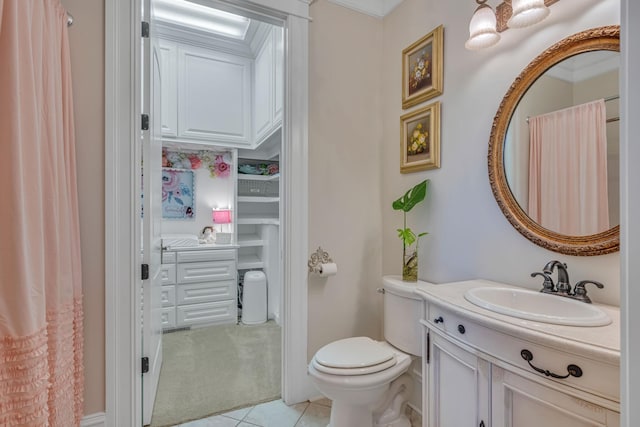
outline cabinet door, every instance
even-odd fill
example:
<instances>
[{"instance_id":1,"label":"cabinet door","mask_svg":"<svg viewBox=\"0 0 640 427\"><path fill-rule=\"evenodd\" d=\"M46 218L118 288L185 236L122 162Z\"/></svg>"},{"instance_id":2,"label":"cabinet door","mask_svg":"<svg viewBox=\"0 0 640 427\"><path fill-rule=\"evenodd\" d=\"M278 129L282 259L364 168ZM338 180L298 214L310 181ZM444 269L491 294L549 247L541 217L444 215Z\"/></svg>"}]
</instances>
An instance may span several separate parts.
<instances>
[{"instance_id":1,"label":"cabinet door","mask_svg":"<svg viewBox=\"0 0 640 427\"><path fill-rule=\"evenodd\" d=\"M284 101L284 32L282 27L276 27L273 29L274 45L274 79L273 108L273 120L275 126L282 122Z\"/></svg>"},{"instance_id":2,"label":"cabinet door","mask_svg":"<svg viewBox=\"0 0 640 427\"><path fill-rule=\"evenodd\" d=\"M587 401L575 396L527 379L507 370L494 366L492 376L492 405L493 427L576 427L619 426L619 413Z\"/></svg>"},{"instance_id":3,"label":"cabinet door","mask_svg":"<svg viewBox=\"0 0 640 427\"><path fill-rule=\"evenodd\" d=\"M177 44L166 40L159 39L160 54L161 88L161 127L163 136L177 137L178 118L177 107L178 103L177 84L178 79L177 74Z\"/></svg>"},{"instance_id":4,"label":"cabinet door","mask_svg":"<svg viewBox=\"0 0 640 427\"><path fill-rule=\"evenodd\" d=\"M178 137L191 138L243 146L250 145L251 139L251 59L188 46L181 46L178 50L178 103L180 113L178 119Z\"/></svg>"},{"instance_id":5,"label":"cabinet door","mask_svg":"<svg viewBox=\"0 0 640 427\"><path fill-rule=\"evenodd\" d=\"M273 81L273 39L270 33L260 49L255 59L254 108L254 119L255 141L259 143L271 131L273 114L272 109L272 101L273 95L272 91Z\"/></svg>"},{"instance_id":6,"label":"cabinet door","mask_svg":"<svg viewBox=\"0 0 640 427\"><path fill-rule=\"evenodd\" d=\"M491 365L473 354L470 349L460 343L455 344L432 330L429 330L430 345L428 370L429 392L429 407L428 414L430 427L457 427L492 426L489 416L490 410L490 379Z\"/></svg>"}]
</instances>

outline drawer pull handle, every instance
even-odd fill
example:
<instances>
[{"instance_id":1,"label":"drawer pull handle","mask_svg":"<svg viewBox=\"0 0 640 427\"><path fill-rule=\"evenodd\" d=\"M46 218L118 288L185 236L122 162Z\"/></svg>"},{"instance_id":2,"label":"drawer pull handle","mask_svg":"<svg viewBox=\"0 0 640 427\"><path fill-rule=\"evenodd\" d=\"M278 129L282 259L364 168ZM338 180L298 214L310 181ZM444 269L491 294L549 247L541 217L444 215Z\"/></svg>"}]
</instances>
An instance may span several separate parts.
<instances>
[{"instance_id":1,"label":"drawer pull handle","mask_svg":"<svg viewBox=\"0 0 640 427\"><path fill-rule=\"evenodd\" d=\"M461 334L465 334L466 330L464 326L461 324L459 324L458 327L458 332Z\"/></svg>"},{"instance_id":2,"label":"drawer pull handle","mask_svg":"<svg viewBox=\"0 0 640 427\"><path fill-rule=\"evenodd\" d=\"M437 323L442 323L444 322L444 318L443 320L442 316L440 316L434 319L434 323L439 324Z\"/></svg>"},{"instance_id":3,"label":"drawer pull handle","mask_svg":"<svg viewBox=\"0 0 640 427\"><path fill-rule=\"evenodd\" d=\"M537 367L532 364L530 360L533 360L533 354L528 349L522 349L521 354L522 358L527 361L530 367L536 371L546 376L558 379L564 379L573 376L577 378L582 376L583 373L581 368L575 364L571 364L567 366L567 375L562 376L546 370Z\"/></svg>"},{"instance_id":4,"label":"drawer pull handle","mask_svg":"<svg viewBox=\"0 0 640 427\"><path fill-rule=\"evenodd\" d=\"M481 421L479 427L485 427L485 425L484 421Z\"/></svg>"}]
</instances>

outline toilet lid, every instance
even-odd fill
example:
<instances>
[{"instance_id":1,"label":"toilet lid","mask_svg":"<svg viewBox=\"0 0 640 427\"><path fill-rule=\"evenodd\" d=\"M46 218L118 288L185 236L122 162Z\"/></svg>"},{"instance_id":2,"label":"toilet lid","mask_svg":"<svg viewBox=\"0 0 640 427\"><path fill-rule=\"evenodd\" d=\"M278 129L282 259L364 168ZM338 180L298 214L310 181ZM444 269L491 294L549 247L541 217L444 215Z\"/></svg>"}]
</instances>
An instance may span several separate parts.
<instances>
[{"instance_id":1,"label":"toilet lid","mask_svg":"<svg viewBox=\"0 0 640 427\"><path fill-rule=\"evenodd\" d=\"M315 355L314 360L317 369L324 372L340 375L360 375L382 371L396 364L394 351L391 348L383 343L375 341L367 337L355 337L336 341L329 344L321 348Z\"/></svg>"}]
</instances>

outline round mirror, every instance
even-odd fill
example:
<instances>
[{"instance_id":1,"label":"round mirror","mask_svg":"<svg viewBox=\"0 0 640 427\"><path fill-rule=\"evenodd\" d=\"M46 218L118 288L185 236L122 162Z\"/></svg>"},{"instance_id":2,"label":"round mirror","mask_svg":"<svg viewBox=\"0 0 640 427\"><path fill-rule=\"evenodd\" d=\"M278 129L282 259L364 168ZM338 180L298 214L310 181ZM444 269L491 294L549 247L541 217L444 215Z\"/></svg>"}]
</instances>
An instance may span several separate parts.
<instances>
[{"instance_id":1,"label":"round mirror","mask_svg":"<svg viewBox=\"0 0 640 427\"><path fill-rule=\"evenodd\" d=\"M490 184L499 206L512 225L529 240L550 250L571 255L599 255L619 250L619 189L618 185L619 109L618 79L619 69L619 25L588 30L560 41L533 60L518 77L507 92L494 119L488 154Z\"/></svg>"}]
</instances>

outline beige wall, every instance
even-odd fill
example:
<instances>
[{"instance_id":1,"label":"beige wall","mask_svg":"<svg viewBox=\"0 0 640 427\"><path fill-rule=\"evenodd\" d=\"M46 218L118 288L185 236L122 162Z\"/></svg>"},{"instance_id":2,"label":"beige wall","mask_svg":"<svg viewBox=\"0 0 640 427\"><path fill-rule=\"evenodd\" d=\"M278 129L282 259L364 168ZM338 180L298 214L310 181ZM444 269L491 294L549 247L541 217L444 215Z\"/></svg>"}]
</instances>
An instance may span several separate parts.
<instances>
[{"instance_id":1,"label":"beige wall","mask_svg":"<svg viewBox=\"0 0 640 427\"><path fill-rule=\"evenodd\" d=\"M311 7L310 41L309 158L309 253L314 252L321 245L338 265L339 270L336 276L325 279L309 276L309 326L308 355L312 356L318 348L334 340L355 335L380 337L381 299L376 289L381 286L381 258L382 242L380 228L382 221L380 209L380 147L383 143L381 119L382 28L381 21L322 0L318 0Z\"/></svg>"},{"instance_id":2,"label":"beige wall","mask_svg":"<svg viewBox=\"0 0 640 427\"><path fill-rule=\"evenodd\" d=\"M76 18L69 30L72 66L77 155L78 182L84 299L84 319L85 337L84 341L85 383L84 412L88 414L104 411L105 406L104 289L104 0L62 0L62 4Z\"/></svg>"},{"instance_id":3,"label":"beige wall","mask_svg":"<svg viewBox=\"0 0 640 427\"><path fill-rule=\"evenodd\" d=\"M400 273L398 258L402 246L394 234L400 220L390 207L391 202L412 184L426 178L432 180L426 202L411 213L411 226L431 232L421 243L419 278L439 283L474 278L485 278L537 289L540 285L539 281L530 277L529 273L540 270L548 260L557 259L567 263L571 280L592 279L605 283L605 290L589 291L596 301L618 304L620 290L619 253L593 257L575 257L554 253L534 245L518 233L503 216L491 192L487 169L487 150L492 121L504 94L523 68L538 54L562 38L588 28L619 23L619 0L582 0L564 1L554 4L547 20L537 26L503 33L501 42L492 48L481 51L466 51L463 44L468 37L468 22L476 6L471 2L449 2L434 0L406 0L384 19L383 72L383 145L382 150L383 274ZM440 169L404 175L399 174L397 145L398 117L408 111L401 108L401 74L400 51L439 24L444 24L444 94L437 99L442 102L442 153Z\"/></svg>"}]
</instances>

